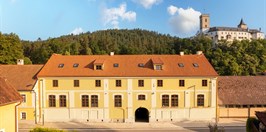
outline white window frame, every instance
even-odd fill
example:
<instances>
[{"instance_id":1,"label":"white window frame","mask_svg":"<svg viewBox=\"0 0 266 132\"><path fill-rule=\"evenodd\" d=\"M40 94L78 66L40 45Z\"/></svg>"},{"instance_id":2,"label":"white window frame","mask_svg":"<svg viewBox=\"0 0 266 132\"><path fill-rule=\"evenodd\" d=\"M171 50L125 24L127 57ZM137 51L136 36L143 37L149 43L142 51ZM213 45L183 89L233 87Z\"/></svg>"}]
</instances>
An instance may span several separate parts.
<instances>
[{"instance_id":1,"label":"white window frame","mask_svg":"<svg viewBox=\"0 0 266 132\"><path fill-rule=\"evenodd\" d=\"M27 97L26 94L21 94L22 97L23 97L23 103L26 103L27 102ZM24 97L23 97L24 96Z\"/></svg>"},{"instance_id":2,"label":"white window frame","mask_svg":"<svg viewBox=\"0 0 266 132\"><path fill-rule=\"evenodd\" d=\"M147 93L138 93L136 96L136 100L140 101L144 101L148 100L148 98ZM145 95L145 100L139 100L138 97L140 95Z\"/></svg>"},{"instance_id":3,"label":"white window frame","mask_svg":"<svg viewBox=\"0 0 266 132\"><path fill-rule=\"evenodd\" d=\"M205 93L197 93L195 99L195 106L198 107L205 107L206 96ZM204 106L198 106L198 101L197 103L198 99L198 95L204 95Z\"/></svg>"},{"instance_id":4,"label":"white window frame","mask_svg":"<svg viewBox=\"0 0 266 132\"><path fill-rule=\"evenodd\" d=\"M19 119L24 120L28 120L27 119L27 113L23 111L23 112L20 113L21 117L20 115L21 118ZM22 118L24 117L22 116L24 112L26 117L25 119Z\"/></svg>"}]
</instances>

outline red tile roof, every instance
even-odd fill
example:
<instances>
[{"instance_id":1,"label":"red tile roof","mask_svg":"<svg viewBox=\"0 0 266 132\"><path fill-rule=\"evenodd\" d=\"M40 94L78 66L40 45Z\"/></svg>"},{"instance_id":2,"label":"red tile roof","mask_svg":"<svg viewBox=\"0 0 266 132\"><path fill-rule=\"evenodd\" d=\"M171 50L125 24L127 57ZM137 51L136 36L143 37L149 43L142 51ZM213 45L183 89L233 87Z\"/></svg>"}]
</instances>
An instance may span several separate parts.
<instances>
[{"instance_id":1,"label":"red tile roof","mask_svg":"<svg viewBox=\"0 0 266 132\"><path fill-rule=\"evenodd\" d=\"M43 66L44 65L0 65L0 76L5 78L9 80L10 83L18 90L23 90L21 91L28 90L32 90L37 80L36 76L39 71L40 71Z\"/></svg>"},{"instance_id":2,"label":"red tile roof","mask_svg":"<svg viewBox=\"0 0 266 132\"><path fill-rule=\"evenodd\" d=\"M176 55L115 55L111 56L107 55L72 55L68 56L53 54L38 75L38 77L91 77L153 77L159 77L190 76L217 76L216 72L203 54L199 55L182 55L184 56ZM152 58L157 58L163 62L163 70L154 70L153 65ZM104 60L104 70L94 70L93 65L95 60ZM79 66L77 68L73 68L73 63L79 63ZM58 68L58 65L61 63L65 64L63 68ZM185 67L179 67L177 63L183 63ZM198 63L200 67L194 67L192 63ZM145 67L138 67L139 63L143 63ZM114 63L118 63L120 65L117 67L113 67Z\"/></svg>"},{"instance_id":3,"label":"red tile roof","mask_svg":"<svg viewBox=\"0 0 266 132\"><path fill-rule=\"evenodd\" d=\"M154 64L163 64L163 61L159 58L153 58L151 59L153 63Z\"/></svg>"},{"instance_id":4,"label":"red tile roof","mask_svg":"<svg viewBox=\"0 0 266 132\"><path fill-rule=\"evenodd\" d=\"M221 76L219 77L218 78L218 104L221 105L251 105L262 104L266 104L266 91L265 93L266 87L266 76Z\"/></svg>"},{"instance_id":5,"label":"red tile roof","mask_svg":"<svg viewBox=\"0 0 266 132\"><path fill-rule=\"evenodd\" d=\"M18 102L22 100L22 98L15 88L7 81L8 80L1 77L0 78L0 106L9 104Z\"/></svg>"}]
</instances>

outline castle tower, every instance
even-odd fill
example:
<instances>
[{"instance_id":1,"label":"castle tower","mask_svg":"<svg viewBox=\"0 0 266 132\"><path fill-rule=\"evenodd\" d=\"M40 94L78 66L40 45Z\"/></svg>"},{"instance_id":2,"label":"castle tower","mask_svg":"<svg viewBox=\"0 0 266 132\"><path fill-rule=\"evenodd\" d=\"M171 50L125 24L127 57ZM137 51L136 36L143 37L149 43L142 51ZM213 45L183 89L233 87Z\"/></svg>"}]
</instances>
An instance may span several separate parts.
<instances>
[{"instance_id":1,"label":"castle tower","mask_svg":"<svg viewBox=\"0 0 266 132\"><path fill-rule=\"evenodd\" d=\"M210 27L210 19L209 14L204 14L200 15L200 31L203 32L209 29Z\"/></svg>"},{"instance_id":2,"label":"castle tower","mask_svg":"<svg viewBox=\"0 0 266 132\"><path fill-rule=\"evenodd\" d=\"M238 26L238 28L247 29L247 26L244 22L242 18Z\"/></svg>"}]
</instances>

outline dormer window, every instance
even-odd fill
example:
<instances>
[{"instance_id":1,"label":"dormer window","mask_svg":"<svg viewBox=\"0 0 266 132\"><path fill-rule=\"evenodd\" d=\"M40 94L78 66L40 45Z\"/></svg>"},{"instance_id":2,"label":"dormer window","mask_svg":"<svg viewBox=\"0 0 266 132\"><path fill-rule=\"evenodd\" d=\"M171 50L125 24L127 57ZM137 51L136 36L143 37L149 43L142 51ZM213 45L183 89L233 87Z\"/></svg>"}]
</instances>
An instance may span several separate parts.
<instances>
[{"instance_id":1,"label":"dormer window","mask_svg":"<svg viewBox=\"0 0 266 132\"><path fill-rule=\"evenodd\" d=\"M180 67L184 67L184 64L182 63L178 63L179 68Z\"/></svg>"},{"instance_id":2,"label":"dormer window","mask_svg":"<svg viewBox=\"0 0 266 132\"><path fill-rule=\"evenodd\" d=\"M119 64L118 63L114 63L113 66L114 67L119 67Z\"/></svg>"},{"instance_id":3,"label":"dormer window","mask_svg":"<svg viewBox=\"0 0 266 132\"><path fill-rule=\"evenodd\" d=\"M102 59L96 59L94 62L94 70L103 70L104 66L104 60Z\"/></svg>"},{"instance_id":4,"label":"dormer window","mask_svg":"<svg viewBox=\"0 0 266 132\"><path fill-rule=\"evenodd\" d=\"M76 63L72 65L74 66L72 67L76 68L80 65L77 63Z\"/></svg>"},{"instance_id":5,"label":"dormer window","mask_svg":"<svg viewBox=\"0 0 266 132\"><path fill-rule=\"evenodd\" d=\"M102 70L102 65L96 65L96 70Z\"/></svg>"},{"instance_id":6,"label":"dormer window","mask_svg":"<svg viewBox=\"0 0 266 132\"><path fill-rule=\"evenodd\" d=\"M139 63L138 66L139 67L144 67L144 64L143 63Z\"/></svg>"},{"instance_id":7,"label":"dormer window","mask_svg":"<svg viewBox=\"0 0 266 132\"><path fill-rule=\"evenodd\" d=\"M64 64L62 63L58 65L58 68L63 68L64 66Z\"/></svg>"},{"instance_id":8,"label":"dormer window","mask_svg":"<svg viewBox=\"0 0 266 132\"><path fill-rule=\"evenodd\" d=\"M195 67L199 67L200 66L196 63L193 63L194 68Z\"/></svg>"},{"instance_id":9,"label":"dormer window","mask_svg":"<svg viewBox=\"0 0 266 132\"><path fill-rule=\"evenodd\" d=\"M163 62L160 58L152 58L151 61L152 61L154 70L162 70L163 67L162 67L164 63Z\"/></svg>"},{"instance_id":10,"label":"dormer window","mask_svg":"<svg viewBox=\"0 0 266 132\"><path fill-rule=\"evenodd\" d=\"M162 70L162 65L155 65L155 70Z\"/></svg>"}]
</instances>

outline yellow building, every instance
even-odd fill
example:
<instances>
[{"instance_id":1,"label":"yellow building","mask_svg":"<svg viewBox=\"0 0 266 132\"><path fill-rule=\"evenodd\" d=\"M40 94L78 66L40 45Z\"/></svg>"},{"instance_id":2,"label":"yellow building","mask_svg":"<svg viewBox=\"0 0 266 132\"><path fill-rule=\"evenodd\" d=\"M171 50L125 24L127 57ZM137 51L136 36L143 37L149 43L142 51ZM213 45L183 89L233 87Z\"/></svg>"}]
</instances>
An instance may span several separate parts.
<instances>
[{"instance_id":1,"label":"yellow building","mask_svg":"<svg viewBox=\"0 0 266 132\"><path fill-rule=\"evenodd\" d=\"M16 90L7 80L7 79L0 77L0 131L3 132L15 132L19 131L17 129L17 106L21 103L22 99L22 98Z\"/></svg>"},{"instance_id":2,"label":"yellow building","mask_svg":"<svg viewBox=\"0 0 266 132\"><path fill-rule=\"evenodd\" d=\"M51 57L39 73L38 78L40 89L40 111L42 115L42 120L47 121L77 121L100 122L129 122L142 121L146 122L167 121L192 120L212 120L216 118L216 99L217 85L216 87L217 74L204 55L200 51L193 55L186 55L182 52L178 55L115 55L112 53L109 55L94 55L66 56L55 54Z\"/></svg>"},{"instance_id":3,"label":"yellow building","mask_svg":"<svg viewBox=\"0 0 266 132\"><path fill-rule=\"evenodd\" d=\"M39 108L38 88L37 74L43 66L44 65L23 65L23 63L18 63L18 65L0 65L0 76L1 76L9 80L10 83L16 88L19 93L23 98L23 102L19 105L18 110L18 116L19 120L24 121L22 120L32 121L36 123L37 123L39 115L38 106ZM19 60L18 62L23 62L23 60Z\"/></svg>"}]
</instances>

